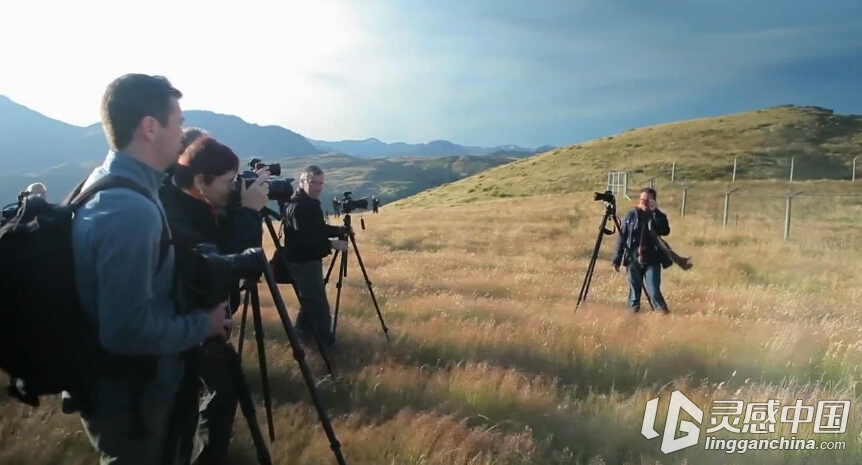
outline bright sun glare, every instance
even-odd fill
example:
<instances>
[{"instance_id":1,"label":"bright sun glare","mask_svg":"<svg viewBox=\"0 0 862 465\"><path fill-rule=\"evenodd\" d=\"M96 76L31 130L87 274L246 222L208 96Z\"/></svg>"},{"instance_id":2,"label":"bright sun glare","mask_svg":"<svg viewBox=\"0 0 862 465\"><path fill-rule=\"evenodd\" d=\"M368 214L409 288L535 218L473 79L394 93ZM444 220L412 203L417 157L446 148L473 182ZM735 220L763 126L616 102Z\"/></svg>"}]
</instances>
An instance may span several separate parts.
<instances>
[{"instance_id":1,"label":"bright sun glare","mask_svg":"<svg viewBox=\"0 0 862 465\"><path fill-rule=\"evenodd\" d=\"M17 45L0 49L0 61L5 69L26 70L0 75L0 88L19 103L39 109L49 116L79 125L92 124L98 120L98 101L107 82L128 71L167 75L185 93L184 107L226 112L239 109L261 121L272 121L282 114L298 120L315 108L325 107L337 91L315 81L315 77L335 73L341 63L359 47L365 46L369 37L363 30L363 13L341 0L298 1L248 0L242 3L226 2L150 0L144 3L95 0L53 3L48 10L42 2L5 2L0 0L0 43Z\"/></svg>"}]
</instances>

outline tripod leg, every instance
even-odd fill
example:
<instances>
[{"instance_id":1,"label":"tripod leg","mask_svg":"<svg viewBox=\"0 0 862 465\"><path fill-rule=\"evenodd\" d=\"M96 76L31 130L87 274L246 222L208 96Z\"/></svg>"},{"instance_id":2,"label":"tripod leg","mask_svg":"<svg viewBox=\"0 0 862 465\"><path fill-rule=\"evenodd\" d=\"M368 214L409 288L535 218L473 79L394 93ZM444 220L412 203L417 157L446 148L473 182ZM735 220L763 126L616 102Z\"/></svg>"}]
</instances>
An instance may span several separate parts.
<instances>
[{"instance_id":1,"label":"tripod leg","mask_svg":"<svg viewBox=\"0 0 862 465\"><path fill-rule=\"evenodd\" d=\"M332 328L333 337L335 337L338 319L341 295L343 284L343 278L347 275L348 259L348 252L344 251L341 256L341 260L338 279L336 283L336 298Z\"/></svg>"},{"instance_id":2,"label":"tripod leg","mask_svg":"<svg viewBox=\"0 0 862 465\"><path fill-rule=\"evenodd\" d=\"M247 422L258 460L259 465L271 465L272 461L258 424L253 400L244 374L241 368L241 359L229 344L225 344L225 349L229 368L231 372L233 380L236 386L239 406Z\"/></svg>"},{"instance_id":3,"label":"tripod leg","mask_svg":"<svg viewBox=\"0 0 862 465\"><path fill-rule=\"evenodd\" d=\"M264 342L264 334L262 324L261 313L258 290L255 283L249 282L249 288L248 290L251 294L252 311L257 343L258 355L262 381L264 400L266 411L270 437L271 442L275 440L271 398L268 380L268 374Z\"/></svg>"},{"instance_id":4,"label":"tripod leg","mask_svg":"<svg viewBox=\"0 0 862 465\"><path fill-rule=\"evenodd\" d=\"M345 461L340 449L340 444L335 436L332 426L327 417L326 413L318 396L314 381L304 357L304 353L297 340L297 336L292 325L283 300L281 296L276 282L271 270L267 265L266 258L261 250L260 254L264 274L277 311L293 351L294 357L298 363L305 382L311 396L320 420L339 465L345 465Z\"/></svg>"},{"instance_id":5,"label":"tripod leg","mask_svg":"<svg viewBox=\"0 0 862 465\"><path fill-rule=\"evenodd\" d=\"M655 308L652 302L652 298L647 289L645 283L642 283L642 288L644 293L651 308L651 310L655 311Z\"/></svg>"},{"instance_id":6,"label":"tripod leg","mask_svg":"<svg viewBox=\"0 0 862 465\"><path fill-rule=\"evenodd\" d=\"M336 259L339 255L339 251L335 249L335 251L332 258L327 272L325 276L324 277L324 287L327 283L328 284Z\"/></svg>"},{"instance_id":7,"label":"tripod leg","mask_svg":"<svg viewBox=\"0 0 862 465\"><path fill-rule=\"evenodd\" d=\"M247 317L247 313L249 305L250 294L247 289L244 296L243 308L240 326L240 330L238 336L238 342L237 353L241 355L245 337L245 333ZM241 362L241 356L240 359Z\"/></svg>"},{"instance_id":8,"label":"tripod leg","mask_svg":"<svg viewBox=\"0 0 862 465\"><path fill-rule=\"evenodd\" d=\"M582 302L586 300L589 288L601 245L603 237L605 234L604 229L609 215L606 211L599 226L599 230L591 257L581 289L575 309L577 310Z\"/></svg>"},{"instance_id":9,"label":"tripod leg","mask_svg":"<svg viewBox=\"0 0 862 465\"><path fill-rule=\"evenodd\" d=\"M372 284L369 277L361 257L354 235L350 233L349 237L359 264L377 314L379 320L387 340L391 340L388 333L388 329L385 323L373 290Z\"/></svg>"}]
</instances>

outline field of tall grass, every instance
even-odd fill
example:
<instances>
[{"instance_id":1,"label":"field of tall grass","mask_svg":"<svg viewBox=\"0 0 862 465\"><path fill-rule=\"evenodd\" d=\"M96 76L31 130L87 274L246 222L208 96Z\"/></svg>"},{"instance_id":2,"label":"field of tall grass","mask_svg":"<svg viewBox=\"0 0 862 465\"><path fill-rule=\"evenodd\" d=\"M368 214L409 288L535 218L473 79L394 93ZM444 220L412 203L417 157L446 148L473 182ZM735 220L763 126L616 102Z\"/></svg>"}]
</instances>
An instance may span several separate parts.
<instances>
[{"instance_id":1,"label":"field of tall grass","mask_svg":"<svg viewBox=\"0 0 862 465\"><path fill-rule=\"evenodd\" d=\"M343 288L338 327L338 349L329 355L337 377L329 378L319 355L308 347L305 354L347 463L377 465L634 464L862 464L862 418L856 390L862 356L862 323L857 313L862 296L860 203L851 201L813 201L810 207L799 206L790 241L782 240L784 199L750 196L736 210L750 213L721 229L721 198L697 202L693 189L686 217L680 219L678 197L660 195L659 202L671 218L670 244L696 264L690 272L673 267L663 272L663 289L672 314L630 314L625 307L627 288L624 273L614 273L609 263L614 237L605 236L587 302L574 309L604 208L587 193L478 201L454 207L428 205L421 209L383 207L380 215L364 214L367 230L357 229L357 241L392 340L386 341L354 255ZM336 463L265 286L261 286L269 376L273 391L276 440L270 447L275 463L312 465ZM82 464L97 462L76 418L58 414L56 401L35 411L0 396L0 464ZM712 400L770 401L780 401L774 432L760 434L715 433L719 438L789 438L844 442L840 450L758 450L731 453L703 448ZM699 444L667 455L661 452L661 439L646 440L640 432L647 400L660 396L656 431L662 434L669 396L677 388L705 411ZM820 400L852 400L845 434L813 434L813 423L804 423L792 434L779 409L799 401L808 407ZM266 436L255 344L246 342L243 352L244 365L258 405L258 420ZM244 418L238 414L232 464L251 464L256 462ZM290 286L281 286L292 318L297 303ZM329 285L331 305L335 305L335 275ZM631 205L620 200L621 217Z\"/></svg>"}]
</instances>

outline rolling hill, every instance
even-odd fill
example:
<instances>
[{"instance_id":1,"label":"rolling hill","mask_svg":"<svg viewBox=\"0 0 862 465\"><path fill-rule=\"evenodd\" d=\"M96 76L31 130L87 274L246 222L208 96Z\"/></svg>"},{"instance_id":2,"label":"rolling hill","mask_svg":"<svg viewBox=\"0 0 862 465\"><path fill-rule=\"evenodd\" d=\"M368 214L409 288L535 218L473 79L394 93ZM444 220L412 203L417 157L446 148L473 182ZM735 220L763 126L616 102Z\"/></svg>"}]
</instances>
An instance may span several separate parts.
<instances>
[{"instance_id":1,"label":"rolling hill","mask_svg":"<svg viewBox=\"0 0 862 465\"><path fill-rule=\"evenodd\" d=\"M480 155L467 155L443 157L401 157L366 159L335 153L320 155L266 160L281 163L283 178L295 178L300 170L311 163L321 166L327 172L326 187L322 198L342 197L343 191L353 191L353 199L377 194L384 204L409 196L438 185L454 181L490 168L517 160L523 153ZM39 180L48 186L49 198L53 201L58 201L92 170L99 162L84 162L76 164L64 164L36 173L0 176L0 201L3 205L15 202L18 192L31 183ZM244 159L241 169L246 169L248 159ZM324 202L324 208L329 208L329 204Z\"/></svg>"},{"instance_id":2,"label":"rolling hill","mask_svg":"<svg viewBox=\"0 0 862 465\"><path fill-rule=\"evenodd\" d=\"M378 140L329 142L323 141L310 141L301 135L282 127L251 124L236 116L219 114L209 111L192 110L184 112L187 126L201 127L232 148L244 161L254 157L284 164L286 177L294 177L302 167L312 163L321 165L330 173L325 196L341 196L344 191L351 190L356 198L376 194L386 203L440 184L450 182L492 167L534 154L536 150L516 146L466 147L446 141L434 141L427 144L384 143ZM95 166L99 164L108 148L100 124L80 127L55 120L0 95L0 204L13 203L19 192L32 182L40 181L47 184L51 199L60 199Z\"/></svg>"},{"instance_id":3,"label":"rolling hill","mask_svg":"<svg viewBox=\"0 0 862 465\"><path fill-rule=\"evenodd\" d=\"M769 187L789 179L790 165L793 158L794 181L847 180L851 178L853 159L862 155L862 116L836 114L830 109L784 105L753 111L644 127L531 156L430 190L398 202L394 206L418 206L444 203L455 204L490 198L517 197L546 194L560 194L604 189L609 171L627 171L630 189L646 185L651 178L657 184L668 183L675 162L674 181L678 183L707 183L720 184L731 180L734 161L737 157L737 180L759 181Z\"/></svg>"},{"instance_id":4,"label":"rolling hill","mask_svg":"<svg viewBox=\"0 0 862 465\"><path fill-rule=\"evenodd\" d=\"M512 145L491 147L465 146L442 140L419 144L409 144L401 142L386 143L374 138L363 140L327 141L308 139L312 144L323 150L348 154L358 157L385 157L408 156L444 156L467 155L480 155L503 152L520 152L537 153L553 149L552 145L535 148L526 148Z\"/></svg>"},{"instance_id":5,"label":"rolling hill","mask_svg":"<svg viewBox=\"0 0 862 465\"><path fill-rule=\"evenodd\" d=\"M263 126L247 122L239 117L202 110L186 110L184 114L186 126L201 127L229 146L240 156L248 158L256 157L266 160L308 156L336 152L363 158L386 158L398 156L417 156L440 157L510 153L516 156L526 156L552 147L548 146L532 149L515 146L468 147L443 140L433 141L425 144L385 143L373 138L362 141L311 141L298 133L282 127L273 125ZM108 148L99 122L81 128L53 119L0 95L0 173L11 174L36 172L61 164L79 164L101 159Z\"/></svg>"}]
</instances>

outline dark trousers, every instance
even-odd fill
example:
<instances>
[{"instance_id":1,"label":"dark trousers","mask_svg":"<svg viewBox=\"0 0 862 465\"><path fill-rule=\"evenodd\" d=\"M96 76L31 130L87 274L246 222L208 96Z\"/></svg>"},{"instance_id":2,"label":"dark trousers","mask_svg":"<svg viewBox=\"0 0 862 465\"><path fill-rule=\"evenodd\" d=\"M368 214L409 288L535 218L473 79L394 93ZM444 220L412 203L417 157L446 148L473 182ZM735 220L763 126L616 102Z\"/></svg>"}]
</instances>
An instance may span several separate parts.
<instances>
[{"instance_id":1,"label":"dark trousers","mask_svg":"<svg viewBox=\"0 0 862 465\"><path fill-rule=\"evenodd\" d=\"M231 376L231 369L227 366L228 360L225 353L225 343L221 341L213 341L206 344L201 358L200 375L206 385L206 390L215 394L201 414L205 422L204 426L208 431L208 441L195 463L197 465L228 464L228 449L232 436L238 403L238 396L235 383Z\"/></svg>"},{"instance_id":2,"label":"dark trousers","mask_svg":"<svg viewBox=\"0 0 862 465\"><path fill-rule=\"evenodd\" d=\"M297 330L309 335L314 333L324 345L330 345L334 343L334 336L331 329L332 325L332 319L324 282L322 264L322 260L313 260L313 261L289 263L290 273L296 284L300 302L300 306L295 326Z\"/></svg>"},{"instance_id":3,"label":"dark trousers","mask_svg":"<svg viewBox=\"0 0 862 465\"><path fill-rule=\"evenodd\" d=\"M629 296L628 303L629 307L639 312L642 289L645 288L653 307L657 310L669 310L661 292L661 275L662 267L659 263L654 264L640 265L636 263L632 263L628 268Z\"/></svg>"},{"instance_id":4,"label":"dark trousers","mask_svg":"<svg viewBox=\"0 0 862 465\"><path fill-rule=\"evenodd\" d=\"M177 465L188 463L190 452L190 445L194 431L186 420L196 416L196 411L191 404L191 394L182 392L176 396L167 393L172 391L155 379L143 385L130 381L99 378L91 394L85 397L86 408L84 412L79 412L84 430L94 448L99 454L99 463L103 465L142 465L159 463ZM64 398L63 412L70 413L78 410L77 401ZM190 396L183 400L182 395Z\"/></svg>"}]
</instances>

